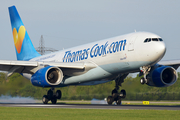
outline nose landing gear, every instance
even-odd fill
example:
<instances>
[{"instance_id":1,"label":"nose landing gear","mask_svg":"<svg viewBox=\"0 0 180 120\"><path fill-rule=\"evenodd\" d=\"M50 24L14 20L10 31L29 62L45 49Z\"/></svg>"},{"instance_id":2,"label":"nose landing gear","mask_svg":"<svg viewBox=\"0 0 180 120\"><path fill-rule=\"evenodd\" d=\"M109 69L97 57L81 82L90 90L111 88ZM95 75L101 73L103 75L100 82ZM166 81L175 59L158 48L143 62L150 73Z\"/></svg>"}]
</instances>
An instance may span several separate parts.
<instances>
[{"instance_id":1,"label":"nose landing gear","mask_svg":"<svg viewBox=\"0 0 180 120\"><path fill-rule=\"evenodd\" d=\"M56 104L57 103L57 99L61 99L61 92L62 91L58 90L55 92L54 93L55 89L54 88L50 88L52 89L48 90L47 95L44 95L42 98L42 102L45 104L49 103L47 102L50 101L52 102L52 104Z\"/></svg>"},{"instance_id":2,"label":"nose landing gear","mask_svg":"<svg viewBox=\"0 0 180 120\"><path fill-rule=\"evenodd\" d=\"M148 78L147 77L147 76L149 73L151 69L151 66L142 66L141 68L140 66L141 73L140 71L139 76L144 75L140 80L141 85L142 84L146 84L144 83L148 84L149 82Z\"/></svg>"}]
</instances>

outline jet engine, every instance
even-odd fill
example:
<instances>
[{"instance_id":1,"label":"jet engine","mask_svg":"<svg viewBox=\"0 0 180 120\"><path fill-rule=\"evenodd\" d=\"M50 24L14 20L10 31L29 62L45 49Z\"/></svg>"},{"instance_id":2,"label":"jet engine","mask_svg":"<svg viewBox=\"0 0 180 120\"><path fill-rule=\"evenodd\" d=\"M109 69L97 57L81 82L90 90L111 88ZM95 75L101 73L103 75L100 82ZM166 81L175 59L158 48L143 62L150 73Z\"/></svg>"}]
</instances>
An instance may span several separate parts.
<instances>
[{"instance_id":1,"label":"jet engine","mask_svg":"<svg viewBox=\"0 0 180 120\"><path fill-rule=\"evenodd\" d=\"M177 74L176 70L172 67L168 66L156 66L156 67L152 69L147 77L148 83L147 81L147 85L152 86L161 87L165 87L173 85L177 80Z\"/></svg>"},{"instance_id":2,"label":"jet engine","mask_svg":"<svg viewBox=\"0 0 180 120\"><path fill-rule=\"evenodd\" d=\"M42 68L38 70L35 74L33 74L31 78L31 82L34 86L45 87L49 87L58 85L62 82L63 78L63 73L61 69L57 67L49 66Z\"/></svg>"}]
</instances>

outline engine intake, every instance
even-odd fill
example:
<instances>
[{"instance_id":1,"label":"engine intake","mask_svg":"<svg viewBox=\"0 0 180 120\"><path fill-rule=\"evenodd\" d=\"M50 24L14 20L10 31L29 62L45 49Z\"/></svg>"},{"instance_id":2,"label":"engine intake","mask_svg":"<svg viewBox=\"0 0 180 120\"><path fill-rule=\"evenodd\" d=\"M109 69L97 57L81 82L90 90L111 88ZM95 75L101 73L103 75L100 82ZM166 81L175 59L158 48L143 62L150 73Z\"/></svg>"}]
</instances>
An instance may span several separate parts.
<instances>
[{"instance_id":1,"label":"engine intake","mask_svg":"<svg viewBox=\"0 0 180 120\"><path fill-rule=\"evenodd\" d=\"M149 80L148 85L153 86L161 87L165 87L173 85L177 80L177 75L176 71L173 67L167 66L160 66L162 67L158 67L153 70L150 72L150 76L151 76Z\"/></svg>"},{"instance_id":2,"label":"engine intake","mask_svg":"<svg viewBox=\"0 0 180 120\"><path fill-rule=\"evenodd\" d=\"M52 68L48 69L46 77L48 83L49 81L49 84L53 84L52 85L54 84L57 85L58 84L62 81L63 75L62 71L58 68L54 67L50 67Z\"/></svg>"},{"instance_id":3,"label":"engine intake","mask_svg":"<svg viewBox=\"0 0 180 120\"><path fill-rule=\"evenodd\" d=\"M162 80L163 82L168 84L174 82L176 78L176 75L173 73L175 73L174 69L170 68L167 68L163 70L162 73Z\"/></svg>"}]
</instances>

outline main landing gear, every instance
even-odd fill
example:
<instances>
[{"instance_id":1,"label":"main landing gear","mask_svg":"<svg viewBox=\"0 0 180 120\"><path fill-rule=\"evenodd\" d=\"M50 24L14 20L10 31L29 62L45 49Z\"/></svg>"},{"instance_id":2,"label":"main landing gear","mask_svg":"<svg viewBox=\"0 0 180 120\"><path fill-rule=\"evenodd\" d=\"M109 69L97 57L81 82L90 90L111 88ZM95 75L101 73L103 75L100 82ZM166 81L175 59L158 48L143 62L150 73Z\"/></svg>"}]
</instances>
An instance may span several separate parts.
<instances>
[{"instance_id":1,"label":"main landing gear","mask_svg":"<svg viewBox=\"0 0 180 120\"><path fill-rule=\"evenodd\" d=\"M112 96L108 96L107 101L108 104L111 105L113 105L111 104L115 101L117 105L121 105L121 99L126 97L126 91L124 89L120 91L120 92L119 94L117 89L116 91L116 87L112 92Z\"/></svg>"},{"instance_id":2,"label":"main landing gear","mask_svg":"<svg viewBox=\"0 0 180 120\"><path fill-rule=\"evenodd\" d=\"M45 104L49 103L47 102L50 101L52 102L52 104L56 104L57 100L57 99L61 99L61 92L62 91L58 90L55 92L54 93L55 89L54 88L50 88L52 89L48 90L47 95L44 95L42 98L42 102Z\"/></svg>"},{"instance_id":3,"label":"main landing gear","mask_svg":"<svg viewBox=\"0 0 180 120\"><path fill-rule=\"evenodd\" d=\"M121 105L121 99L126 97L126 92L123 88L120 92L121 93L118 93L119 87L120 85L121 87L121 83L123 83L125 78L126 78L128 74L122 74L124 75L119 75L115 80L116 85L114 90L112 90L112 96L108 96L107 98L107 102L109 105L113 105L111 104L115 101L117 105Z\"/></svg>"}]
</instances>

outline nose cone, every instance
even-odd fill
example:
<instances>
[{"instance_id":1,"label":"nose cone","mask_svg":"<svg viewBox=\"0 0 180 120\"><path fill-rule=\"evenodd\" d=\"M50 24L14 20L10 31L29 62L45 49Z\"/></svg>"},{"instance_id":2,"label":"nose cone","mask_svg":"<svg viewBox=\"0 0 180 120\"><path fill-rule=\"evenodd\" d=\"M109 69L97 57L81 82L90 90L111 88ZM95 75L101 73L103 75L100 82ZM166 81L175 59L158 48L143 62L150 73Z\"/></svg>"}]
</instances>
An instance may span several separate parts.
<instances>
[{"instance_id":1,"label":"nose cone","mask_svg":"<svg viewBox=\"0 0 180 120\"><path fill-rule=\"evenodd\" d=\"M166 50L166 48L164 42L155 42L157 43L153 44L152 52L150 53L152 58L151 60L157 63L157 62L161 60L165 54Z\"/></svg>"},{"instance_id":2,"label":"nose cone","mask_svg":"<svg viewBox=\"0 0 180 120\"><path fill-rule=\"evenodd\" d=\"M157 42L156 49L157 53L156 51L157 55L157 57L158 55L160 59L165 55L166 49L165 44L162 42L158 43Z\"/></svg>"}]
</instances>

